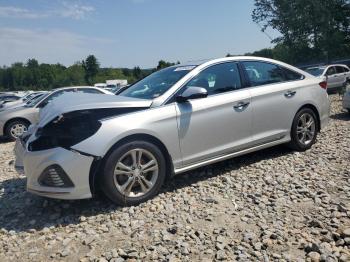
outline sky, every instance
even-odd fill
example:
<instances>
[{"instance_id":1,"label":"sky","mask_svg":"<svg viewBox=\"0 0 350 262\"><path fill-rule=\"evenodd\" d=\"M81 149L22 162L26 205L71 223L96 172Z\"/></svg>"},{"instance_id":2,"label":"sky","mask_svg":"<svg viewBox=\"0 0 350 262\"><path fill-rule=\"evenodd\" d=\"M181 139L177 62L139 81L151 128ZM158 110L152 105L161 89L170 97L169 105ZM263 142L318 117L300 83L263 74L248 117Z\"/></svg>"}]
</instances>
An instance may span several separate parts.
<instances>
[{"instance_id":1,"label":"sky","mask_svg":"<svg viewBox=\"0 0 350 262\"><path fill-rule=\"evenodd\" d=\"M272 46L269 37L260 30L259 26L252 21L251 14L254 7L254 0L76 0L0 0L0 65L10 65L15 62L25 62L30 58L35 58L41 63L60 63L68 66L87 57L90 53L96 56L102 67L130 67L139 66L143 68L155 67L159 60L184 63L192 61L222 57L229 53L238 55ZM270 30L268 35L275 37L277 33Z\"/></svg>"}]
</instances>

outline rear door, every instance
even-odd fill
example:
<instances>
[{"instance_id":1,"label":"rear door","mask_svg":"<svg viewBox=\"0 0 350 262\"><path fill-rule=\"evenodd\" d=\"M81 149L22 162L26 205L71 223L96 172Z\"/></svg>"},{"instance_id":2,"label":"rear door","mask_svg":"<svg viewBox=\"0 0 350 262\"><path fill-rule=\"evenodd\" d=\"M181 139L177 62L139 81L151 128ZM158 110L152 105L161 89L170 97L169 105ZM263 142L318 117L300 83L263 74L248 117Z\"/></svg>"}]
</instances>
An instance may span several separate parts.
<instances>
[{"instance_id":1,"label":"rear door","mask_svg":"<svg viewBox=\"0 0 350 262\"><path fill-rule=\"evenodd\" d=\"M339 78L338 80L336 69L334 66L332 66L328 68L326 72L328 88L334 88L338 86Z\"/></svg>"},{"instance_id":2,"label":"rear door","mask_svg":"<svg viewBox=\"0 0 350 262\"><path fill-rule=\"evenodd\" d=\"M258 145L276 141L282 139L289 134L293 118L298 106L299 89L302 85L301 81L305 76L275 64L263 61L243 61L242 64L245 69L246 75L250 82L250 90L253 119L252 124L252 132L254 145Z\"/></svg>"},{"instance_id":3,"label":"rear door","mask_svg":"<svg viewBox=\"0 0 350 262\"><path fill-rule=\"evenodd\" d=\"M344 69L345 75L347 78L347 80L350 76L350 71L348 67L347 66L345 67L344 65Z\"/></svg>"},{"instance_id":4,"label":"rear door","mask_svg":"<svg viewBox=\"0 0 350 262\"><path fill-rule=\"evenodd\" d=\"M336 66L337 79L338 79L337 85L338 87L343 86L346 81L346 74L347 76L345 69L345 67L341 66Z\"/></svg>"}]
</instances>

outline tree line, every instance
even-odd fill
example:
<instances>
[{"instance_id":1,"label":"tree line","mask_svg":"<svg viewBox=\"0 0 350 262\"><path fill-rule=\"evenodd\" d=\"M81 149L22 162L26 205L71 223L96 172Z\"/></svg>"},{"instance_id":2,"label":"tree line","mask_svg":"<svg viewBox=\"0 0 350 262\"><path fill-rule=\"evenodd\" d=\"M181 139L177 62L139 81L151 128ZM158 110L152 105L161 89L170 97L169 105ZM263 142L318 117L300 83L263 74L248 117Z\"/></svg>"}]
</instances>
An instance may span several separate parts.
<instances>
[{"instance_id":1,"label":"tree line","mask_svg":"<svg viewBox=\"0 0 350 262\"><path fill-rule=\"evenodd\" d=\"M35 59L30 59L25 63L15 63L8 67L4 67L0 68L0 90L9 90L13 91L20 90L50 90L56 88L65 86L88 85L92 85L99 82L104 82L109 79L127 79L130 84L148 75L150 70L143 70L138 67L132 69L124 68L100 68L98 61L92 54L84 60L67 67L61 64L52 64L40 63Z\"/></svg>"},{"instance_id":2,"label":"tree line","mask_svg":"<svg viewBox=\"0 0 350 262\"><path fill-rule=\"evenodd\" d=\"M173 63L160 60L157 67L149 69L142 69L139 67L135 67L131 69L127 68L101 68L97 59L94 55L89 55L86 59L80 62L77 62L72 65L67 67L61 64L52 64L40 63L35 59L30 59L25 63L15 63L8 67L4 67L0 68L0 90L7 90L11 91L24 90L50 90L56 88L67 86L88 85L92 85L95 83L103 83L107 80L112 79L127 79L129 84L141 79L157 70L180 63L181 62Z\"/></svg>"}]
</instances>

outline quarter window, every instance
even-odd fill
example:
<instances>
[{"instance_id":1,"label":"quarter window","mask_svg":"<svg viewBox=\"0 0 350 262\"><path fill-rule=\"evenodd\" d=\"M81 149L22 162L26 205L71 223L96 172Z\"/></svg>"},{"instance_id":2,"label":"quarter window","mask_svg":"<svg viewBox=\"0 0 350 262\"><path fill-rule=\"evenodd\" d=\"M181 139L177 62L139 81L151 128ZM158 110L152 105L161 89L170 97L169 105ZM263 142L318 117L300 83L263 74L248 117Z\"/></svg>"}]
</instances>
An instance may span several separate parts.
<instances>
[{"instance_id":1,"label":"quarter window","mask_svg":"<svg viewBox=\"0 0 350 262\"><path fill-rule=\"evenodd\" d=\"M242 85L238 65L237 63L223 63L221 64L214 65L202 71L187 84L186 87L192 86L201 87L206 89L209 95L217 94L236 90L242 88Z\"/></svg>"},{"instance_id":2,"label":"quarter window","mask_svg":"<svg viewBox=\"0 0 350 262\"><path fill-rule=\"evenodd\" d=\"M285 77L287 81L293 81L300 80L304 79L304 76L303 75L293 71L286 68L282 68L284 72Z\"/></svg>"},{"instance_id":3,"label":"quarter window","mask_svg":"<svg viewBox=\"0 0 350 262\"><path fill-rule=\"evenodd\" d=\"M282 82L286 81L288 79L286 79L282 70L279 66L272 64L263 62L251 61L253 62L248 61L247 62L243 62L244 67L251 84L251 86L257 86L270 84Z\"/></svg>"}]
</instances>

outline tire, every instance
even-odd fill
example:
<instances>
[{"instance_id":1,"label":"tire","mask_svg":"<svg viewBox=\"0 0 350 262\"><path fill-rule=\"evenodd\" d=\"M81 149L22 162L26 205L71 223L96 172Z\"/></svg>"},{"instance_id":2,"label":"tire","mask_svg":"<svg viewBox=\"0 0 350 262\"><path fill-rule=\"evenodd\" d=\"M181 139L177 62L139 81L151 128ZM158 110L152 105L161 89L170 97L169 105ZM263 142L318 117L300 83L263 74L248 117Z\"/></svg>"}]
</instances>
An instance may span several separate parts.
<instances>
[{"instance_id":1,"label":"tire","mask_svg":"<svg viewBox=\"0 0 350 262\"><path fill-rule=\"evenodd\" d=\"M318 121L315 113L312 109L308 108L303 108L295 115L292 126L291 131L291 140L288 146L297 151L303 152L311 148L314 143L315 143L319 129L318 125ZM305 127L309 125L302 126L303 119L306 115L306 122L310 124L312 118L313 123L309 128ZM303 137L305 137L304 143L303 141Z\"/></svg>"},{"instance_id":2,"label":"tire","mask_svg":"<svg viewBox=\"0 0 350 262\"><path fill-rule=\"evenodd\" d=\"M143 141L132 141L117 147L108 155L103 169L103 173L101 177L101 188L102 190L110 200L118 205L124 206L137 205L152 198L158 193L164 182L166 175L166 161L162 152L157 146L151 143ZM141 154L141 161L138 160ZM151 165L148 163L154 163Z\"/></svg>"},{"instance_id":3,"label":"tire","mask_svg":"<svg viewBox=\"0 0 350 262\"><path fill-rule=\"evenodd\" d=\"M13 121L12 121L6 125L5 134L6 137L13 141L14 141L19 137L25 132L27 131L30 124L27 122L23 120L15 120Z\"/></svg>"}]
</instances>

